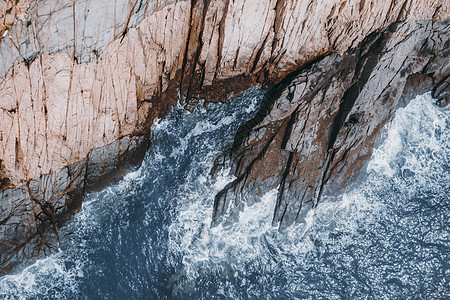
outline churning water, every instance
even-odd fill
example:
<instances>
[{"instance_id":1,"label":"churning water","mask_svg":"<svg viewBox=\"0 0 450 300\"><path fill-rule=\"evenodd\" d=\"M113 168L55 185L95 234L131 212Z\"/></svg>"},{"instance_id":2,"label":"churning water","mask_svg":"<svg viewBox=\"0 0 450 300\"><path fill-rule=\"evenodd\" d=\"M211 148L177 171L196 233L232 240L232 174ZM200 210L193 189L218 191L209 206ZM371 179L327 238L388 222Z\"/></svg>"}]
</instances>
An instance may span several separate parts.
<instances>
[{"instance_id":1,"label":"churning water","mask_svg":"<svg viewBox=\"0 0 450 300\"><path fill-rule=\"evenodd\" d=\"M384 130L382 143L374 151L360 183L347 193L325 201L313 212L308 215L306 224L294 226L281 233L270 225L277 191L271 191L262 197L261 202L245 209L240 215L239 222L230 227L210 228L214 194L232 179L225 174L213 183L208 175L214 159L232 139L237 127L257 109L263 94L255 89L228 103L211 105L191 113L178 106L153 128L153 141L140 170L127 175L122 182L103 191L87 195L82 211L59 233L62 237L61 250L47 258L39 260L19 273L0 278L0 297L8 299L294 299L450 299L450 140L448 132L450 128L449 110L435 107L429 94L417 97L407 107L399 109L392 121Z\"/></svg>"}]
</instances>

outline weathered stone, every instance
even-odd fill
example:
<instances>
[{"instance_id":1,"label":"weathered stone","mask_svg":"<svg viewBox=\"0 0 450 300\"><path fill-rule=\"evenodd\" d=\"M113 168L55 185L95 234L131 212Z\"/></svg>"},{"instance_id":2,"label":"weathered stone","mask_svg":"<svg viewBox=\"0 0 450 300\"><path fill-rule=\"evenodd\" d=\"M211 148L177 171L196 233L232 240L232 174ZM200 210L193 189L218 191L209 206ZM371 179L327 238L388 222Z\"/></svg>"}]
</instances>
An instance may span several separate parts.
<instances>
[{"instance_id":1,"label":"weathered stone","mask_svg":"<svg viewBox=\"0 0 450 300\"><path fill-rule=\"evenodd\" d=\"M432 95L433 97L437 99L436 104L441 107L443 107L447 106L450 102L450 75L440 81L433 90Z\"/></svg>"},{"instance_id":2,"label":"weathered stone","mask_svg":"<svg viewBox=\"0 0 450 300\"><path fill-rule=\"evenodd\" d=\"M79 208L84 189L99 187L128 167L126 161L133 160L133 153L141 153L134 160L139 162L148 139L135 137L147 135L155 118L164 116L178 99L193 103L195 99L222 100L256 84L271 86L279 83L263 111L247 127L252 128L265 117L267 124L252 134L256 156L247 149L236 169L271 167L281 178L263 174L245 176L247 185L257 190L291 181L290 167L298 178L296 164L301 162L296 152L302 153L303 160L317 153L317 165L323 162L323 151L327 152L328 124L336 118L336 134L332 134L333 148L341 143L340 130L359 123L367 115L383 121L391 114L390 106L383 105L367 114L357 111L350 113L351 105L340 110L341 98L349 98L345 105L359 103L354 93L379 93L377 84L367 85L367 91L359 91L361 78L351 78L353 72L359 77L365 77L366 64L379 63L371 56L386 56L373 52L338 56L357 46L370 33L383 31L392 23L402 21L402 29L420 19L438 20L450 15L450 3L435 0L372 1L304 1L284 0L190 1L116 0L113 5L108 0L38 1L0 1L0 76L0 183L2 212L5 216L0 226L0 237L6 250L0 251L1 268L5 270L21 259L45 252L57 238L57 229L72 212ZM445 80L442 61L435 59L417 64L424 65L436 82ZM407 30L396 40L408 54L416 41ZM425 61L440 41L430 39L421 47ZM381 86L387 85L383 80L393 76L400 67L386 63L385 74L390 74L377 83ZM289 188L297 191L317 181L307 179ZM294 102L305 97L315 106L314 110ZM279 208L290 207L281 192ZM313 131L305 133L301 126L316 124ZM298 89L289 86L298 74ZM398 94L393 86L382 93ZM329 174L316 170L311 164L311 174ZM332 79L327 69L331 66L336 73ZM443 85L435 93L445 96ZM276 160L262 159L268 155L277 156ZM12 194L18 200L12 204L9 200ZM357 84L353 89L341 84ZM404 67L406 75L414 72ZM312 80L324 87L318 89ZM300 145L296 138L305 139Z\"/></svg>"},{"instance_id":3,"label":"weathered stone","mask_svg":"<svg viewBox=\"0 0 450 300\"><path fill-rule=\"evenodd\" d=\"M319 55L335 51L341 53L350 47L355 47L369 32L381 29L398 20L412 22L420 18L438 19L449 15L449 5L438 1L403 1L383 6L368 2L361 6L356 0L343 3L337 1L259 1L251 0L229 1L184 1L155 7L153 0L145 3L152 13L138 12L144 3L117 1L113 12L100 1L76 1L68 4L47 0L41 2L30 2L29 16L32 26L19 22L10 30L11 36L0 41L0 52L7 61L16 56L23 58L23 62L12 67L0 82L0 153L2 182L16 186L41 175L59 171L66 166L85 158L92 149L107 145L125 136L148 130L154 118L164 115L175 101L179 92L188 98L215 98L238 92L254 84L277 82L287 74ZM89 62L80 64L84 52L90 52L97 51ZM18 49L12 45L22 45L24 38L35 50ZM91 14L97 16L101 13L105 15L97 23L89 24ZM100 50L107 40L112 40L104 50ZM68 17L72 17L72 22L62 24ZM123 11L116 15L117 6ZM91 5L96 7L89 15ZM17 55L12 54L7 51L17 51ZM41 41L48 37L49 42ZM9 64L17 62L14 58ZM77 14L78 9L84 12Z\"/></svg>"},{"instance_id":4,"label":"weathered stone","mask_svg":"<svg viewBox=\"0 0 450 300\"><path fill-rule=\"evenodd\" d=\"M402 94L409 98L434 86L434 94L446 97L450 60L450 19L443 21L422 21L415 24L395 23L383 32L372 34L362 42L360 46L344 55L328 55L297 71L294 77L274 88L268 102L256 119L251 120L239 130L232 149L216 162L217 167L224 165L230 166L237 179L224 188L216 197L214 208L213 225L225 220L233 220L242 206L242 199L246 199L247 204L252 204L258 196L278 186L278 198L273 217L273 223L283 228L295 222L302 222L307 212L317 206L322 194L334 192L344 187L345 183L356 177L363 164L370 156L375 139L379 131L392 115ZM418 78L427 78L415 90L405 84L417 82Z\"/></svg>"}]
</instances>

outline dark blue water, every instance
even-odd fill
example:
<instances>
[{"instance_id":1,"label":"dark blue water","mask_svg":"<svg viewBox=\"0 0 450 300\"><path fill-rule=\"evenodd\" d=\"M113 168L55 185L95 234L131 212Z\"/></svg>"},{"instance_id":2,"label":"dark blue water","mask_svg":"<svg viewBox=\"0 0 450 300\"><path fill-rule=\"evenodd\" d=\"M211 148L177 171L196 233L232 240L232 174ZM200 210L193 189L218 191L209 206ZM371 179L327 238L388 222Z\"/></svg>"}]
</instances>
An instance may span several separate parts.
<instances>
[{"instance_id":1,"label":"dark blue water","mask_svg":"<svg viewBox=\"0 0 450 300\"><path fill-rule=\"evenodd\" d=\"M210 228L213 198L216 192L233 178L225 174L213 182L208 175L214 159L231 141L238 126L254 112L262 96L261 92L253 90L228 103L211 105L191 113L178 106L153 129L153 140L142 167L129 175L118 185L88 195L81 211L61 232L61 251L39 261L17 274L0 278L0 298L13 299L450 299L450 166L449 109L443 110L434 106L429 95L420 96L398 112L383 134L383 141L375 151L360 182L353 190L325 201L308 215L306 224L296 226L282 233L270 225L277 192L272 191L263 196L260 203L244 209L238 223L230 227Z\"/></svg>"}]
</instances>

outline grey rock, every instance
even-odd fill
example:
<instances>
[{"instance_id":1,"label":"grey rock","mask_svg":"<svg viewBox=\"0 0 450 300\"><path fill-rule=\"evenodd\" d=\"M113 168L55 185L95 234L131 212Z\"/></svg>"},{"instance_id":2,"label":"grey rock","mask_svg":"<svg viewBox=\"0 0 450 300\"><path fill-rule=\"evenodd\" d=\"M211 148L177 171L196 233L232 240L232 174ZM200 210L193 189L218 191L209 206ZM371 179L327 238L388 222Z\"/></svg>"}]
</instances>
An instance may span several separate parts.
<instances>
[{"instance_id":1,"label":"grey rock","mask_svg":"<svg viewBox=\"0 0 450 300\"><path fill-rule=\"evenodd\" d=\"M149 145L149 136L136 136L124 138L106 146L93 150L89 156L79 162L69 166L56 173L42 175L39 179L30 181L23 186L7 189L0 192L0 275L8 273L16 266L25 261L29 263L34 259L48 255L59 246L59 229L70 220L71 216L81 208L82 200L86 189L96 189L119 179L127 172L139 166Z\"/></svg>"},{"instance_id":2,"label":"grey rock","mask_svg":"<svg viewBox=\"0 0 450 300\"><path fill-rule=\"evenodd\" d=\"M399 22L393 24L383 32L374 32L361 43L358 49L349 49L345 55L330 54L319 58L296 71L271 90L264 101L262 109L255 117L240 128L231 149L217 159L213 172L227 165L237 178L217 194L214 205L213 226L221 222L231 222L236 219L244 201L250 206L263 194L278 186L278 197L273 216L273 224L283 229L295 222L302 222L310 209L316 207L323 196L341 190L358 175L366 160L370 157L375 140L380 130L388 121L397 107L404 105L417 94L431 90L441 105L448 102L449 93L450 53L450 19L442 21L424 21L411 25Z\"/></svg>"}]
</instances>

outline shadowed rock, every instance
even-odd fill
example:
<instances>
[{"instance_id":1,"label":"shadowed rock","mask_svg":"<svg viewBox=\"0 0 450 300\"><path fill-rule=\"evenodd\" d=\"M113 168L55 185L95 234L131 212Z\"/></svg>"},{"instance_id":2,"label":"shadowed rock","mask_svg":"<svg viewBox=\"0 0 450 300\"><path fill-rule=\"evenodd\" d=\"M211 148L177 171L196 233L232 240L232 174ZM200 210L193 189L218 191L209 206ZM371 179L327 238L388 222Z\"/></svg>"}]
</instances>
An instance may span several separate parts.
<instances>
[{"instance_id":1,"label":"shadowed rock","mask_svg":"<svg viewBox=\"0 0 450 300\"><path fill-rule=\"evenodd\" d=\"M276 95L276 99L267 102L260 113L241 128L236 136L233 148L217 160L215 170L224 166L231 166L232 174L238 178L226 186L216 197L214 205L213 226L223 221L228 222L235 220L244 203L251 206L263 194L274 188L278 188L278 197L273 216L273 224L284 228L295 222L302 222L309 210L317 206L323 194L334 193L343 188L347 182L355 178L365 162L370 157L377 134L392 115L400 99L404 102L425 91L433 90L433 96L442 102L447 101L449 93L450 51L450 20L436 22L422 21L411 26L404 23L395 23L386 30L369 35L357 49L347 51L345 55L332 54L313 62L308 67L300 69L289 81L273 88L269 95Z\"/></svg>"},{"instance_id":2,"label":"shadowed rock","mask_svg":"<svg viewBox=\"0 0 450 300\"><path fill-rule=\"evenodd\" d=\"M392 39L375 34L364 42L366 50L342 56L337 55L355 47L373 31L381 31L394 22L401 21L411 24L420 19L440 20L449 16L449 5L440 1L391 0L378 5L368 2L316 0L312 1L282 0L193 1L116 0L113 5L107 0L57 1L53 0L0 1L0 190L4 192L0 197L0 272L7 270L22 259L47 253L58 241L57 229L80 205L84 190L89 187L99 187L120 176L124 161L139 161L148 142L142 136L148 135L154 119L163 117L178 99L194 105L196 100L221 101L250 87L259 84L274 88L265 101L265 108L238 133L232 153L234 169L240 181L221 194L225 197L230 188L239 199L241 192L282 185L274 221L294 219L292 211L304 212L286 199L297 192L303 206L316 204L312 194L321 194L324 184L335 170L335 162L346 156L339 152L342 132L347 128L358 128L371 115L379 125L392 113L388 105L354 111L364 93L380 94L368 73L386 56L375 49L395 53L385 47L385 41ZM405 46L416 42L408 34L422 31L418 29L394 40ZM421 52L434 53L438 39L424 42ZM230 205L218 197L215 221ZM433 80L441 81L433 70L440 59L426 63ZM400 67L394 65L385 67L384 74L393 75ZM445 98L446 80L435 92ZM387 89L383 94L387 102L395 90ZM270 173L253 174L263 168L270 168ZM405 68L402 78L416 71ZM310 175L309 179L299 179L303 173ZM232 200L238 208L240 200ZM314 128L307 132L301 128Z\"/></svg>"}]
</instances>

